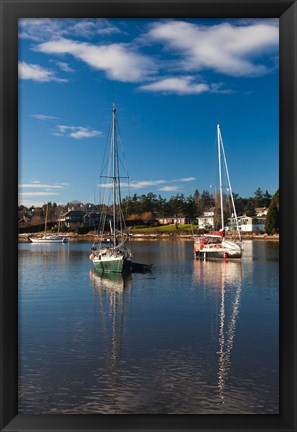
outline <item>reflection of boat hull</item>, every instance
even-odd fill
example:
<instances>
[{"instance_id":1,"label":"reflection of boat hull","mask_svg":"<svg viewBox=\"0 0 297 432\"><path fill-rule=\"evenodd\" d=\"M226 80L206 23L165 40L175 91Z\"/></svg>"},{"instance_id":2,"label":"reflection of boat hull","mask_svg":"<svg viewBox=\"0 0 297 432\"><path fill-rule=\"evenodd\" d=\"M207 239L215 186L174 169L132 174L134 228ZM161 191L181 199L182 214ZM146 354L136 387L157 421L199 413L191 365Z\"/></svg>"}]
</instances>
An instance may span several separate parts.
<instances>
[{"instance_id":1,"label":"reflection of boat hull","mask_svg":"<svg viewBox=\"0 0 297 432\"><path fill-rule=\"evenodd\" d=\"M35 243L65 243L69 240L67 238L59 236L46 236L38 238L30 237L29 238L30 242Z\"/></svg>"},{"instance_id":2,"label":"reflection of boat hull","mask_svg":"<svg viewBox=\"0 0 297 432\"><path fill-rule=\"evenodd\" d=\"M132 260L128 258L121 255L119 256L114 256L110 257L110 256L107 258L101 257L101 260L99 257L95 257L92 261L93 261L94 268L96 272L107 273L122 273L126 271L131 271L132 267Z\"/></svg>"}]
</instances>

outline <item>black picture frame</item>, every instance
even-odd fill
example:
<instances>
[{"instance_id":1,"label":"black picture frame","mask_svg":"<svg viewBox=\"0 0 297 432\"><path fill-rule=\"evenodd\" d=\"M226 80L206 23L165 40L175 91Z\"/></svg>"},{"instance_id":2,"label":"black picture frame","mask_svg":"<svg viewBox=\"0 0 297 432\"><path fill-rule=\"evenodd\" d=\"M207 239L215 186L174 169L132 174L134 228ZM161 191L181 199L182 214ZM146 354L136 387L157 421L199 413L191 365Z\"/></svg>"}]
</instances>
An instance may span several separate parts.
<instances>
[{"instance_id":1,"label":"black picture frame","mask_svg":"<svg viewBox=\"0 0 297 432\"><path fill-rule=\"evenodd\" d=\"M240 0L168 1L164 0L138 1L63 0L55 1L0 0L1 10L1 93L0 202L0 229L1 259L0 264L1 286L0 312L1 322L1 362L0 431L87 431L91 430L106 431L150 431L224 430L249 431L296 431L296 385L297 381L296 366L296 315L297 311L296 292L296 257L297 235L296 227L297 185L297 36L297 5L295 1L275 0ZM281 219L280 254L280 413L276 415L96 415L20 415L17 410L18 360L18 302L17 247L17 226L16 222L17 204L18 156L18 42L17 33L18 19L28 17L96 17L193 17L230 18L235 17L262 18L280 18L280 199Z\"/></svg>"}]
</instances>

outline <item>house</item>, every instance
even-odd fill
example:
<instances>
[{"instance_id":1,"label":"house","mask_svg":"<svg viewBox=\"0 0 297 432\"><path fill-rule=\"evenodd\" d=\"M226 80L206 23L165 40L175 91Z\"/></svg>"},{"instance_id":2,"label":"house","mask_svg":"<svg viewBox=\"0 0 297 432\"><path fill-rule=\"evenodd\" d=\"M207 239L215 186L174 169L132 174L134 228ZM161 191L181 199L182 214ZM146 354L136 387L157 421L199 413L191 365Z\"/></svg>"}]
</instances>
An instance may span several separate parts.
<instances>
[{"instance_id":1,"label":"house","mask_svg":"<svg viewBox=\"0 0 297 432\"><path fill-rule=\"evenodd\" d=\"M198 228L201 229L213 229L214 227L214 221L215 207L212 207L203 212L203 213L204 214L197 218L198 222Z\"/></svg>"},{"instance_id":2,"label":"house","mask_svg":"<svg viewBox=\"0 0 297 432\"><path fill-rule=\"evenodd\" d=\"M100 220L100 214L96 212L89 212L84 214L82 220L83 218L83 223L88 226L93 226L98 225L98 224Z\"/></svg>"},{"instance_id":3,"label":"house","mask_svg":"<svg viewBox=\"0 0 297 432\"><path fill-rule=\"evenodd\" d=\"M160 225L176 224L188 224L192 223L193 219L187 216L165 216L167 217L162 217L157 219L157 220Z\"/></svg>"},{"instance_id":4,"label":"house","mask_svg":"<svg viewBox=\"0 0 297 432\"><path fill-rule=\"evenodd\" d=\"M257 217L267 216L268 210L269 209L265 207L261 207L259 208L255 208L255 212Z\"/></svg>"},{"instance_id":5,"label":"house","mask_svg":"<svg viewBox=\"0 0 297 432\"><path fill-rule=\"evenodd\" d=\"M69 228L73 225L77 225L83 222L83 217L85 214L85 212L84 211L74 210L69 210L69 211L60 217L59 220L60 222L64 223L67 228Z\"/></svg>"},{"instance_id":6,"label":"house","mask_svg":"<svg viewBox=\"0 0 297 432\"><path fill-rule=\"evenodd\" d=\"M238 221L239 229L242 232L264 231L265 231L265 221L266 217L265 216L259 217L258 216L254 217L244 215L238 217ZM236 222L234 217L228 219L228 225L227 229L232 230L236 230Z\"/></svg>"}]
</instances>

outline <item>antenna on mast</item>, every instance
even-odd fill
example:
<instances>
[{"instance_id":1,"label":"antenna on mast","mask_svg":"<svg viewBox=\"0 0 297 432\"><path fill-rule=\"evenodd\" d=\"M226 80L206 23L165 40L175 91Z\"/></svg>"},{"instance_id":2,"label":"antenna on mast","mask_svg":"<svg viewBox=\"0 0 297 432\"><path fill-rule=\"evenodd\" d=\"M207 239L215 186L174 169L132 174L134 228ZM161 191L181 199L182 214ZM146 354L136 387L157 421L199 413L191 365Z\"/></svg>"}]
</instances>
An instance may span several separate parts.
<instances>
[{"instance_id":1,"label":"antenna on mast","mask_svg":"<svg viewBox=\"0 0 297 432\"><path fill-rule=\"evenodd\" d=\"M114 92L115 94L114 89L114 83L112 83L112 101L114 105L115 101L115 99Z\"/></svg>"}]
</instances>

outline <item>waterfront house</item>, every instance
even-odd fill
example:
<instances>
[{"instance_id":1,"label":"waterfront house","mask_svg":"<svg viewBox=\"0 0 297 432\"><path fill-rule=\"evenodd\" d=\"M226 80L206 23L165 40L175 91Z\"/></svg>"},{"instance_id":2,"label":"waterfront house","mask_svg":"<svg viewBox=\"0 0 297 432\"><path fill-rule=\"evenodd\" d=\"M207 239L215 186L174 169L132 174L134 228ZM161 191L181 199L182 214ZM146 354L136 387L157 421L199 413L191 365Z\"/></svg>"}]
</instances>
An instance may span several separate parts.
<instances>
[{"instance_id":1,"label":"waterfront house","mask_svg":"<svg viewBox=\"0 0 297 432\"><path fill-rule=\"evenodd\" d=\"M255 208L255 212L257 217L267 216L268 210L269 209L265 207L261 207L259 208Z\"/></svg>"},{"instance_id":2,"label":"waterfront house","mask_svg":"<svg viewBox=\"0 0 297 432\"><path fill-rule=\"evenodd\" d=\"M160 225L177 224L188 224L192 223L193 219L191 217L185 216L165 216L167 217L162 217L157 219L157 220Z\"/></svg>"},{"instance_id":3,"label":"waterfront house","mask_svg":"<svg viewBox=\"0 0 297 432\"><path fill-rule=\"evenodd\" d=\"M197 218L198 222L198 228L201 229L213 229L214 227L214 221L215 207L212 207L203 212L203 214Z\"/></svg>"},{"instance_id":4,"label":"waterfront house","mask_svg":"<svg viewBox=\"0 0 297 432\"><path fill-rule=\"evenodd\" d=\"M64 223L67 228L69 228L75 225L77 225L83 222L83 217L85 214L85 212L84 211L74 210L69 210L68 212L61 216L62 217L58 220L62 223Z\"/></svg>"},{"instance_id":5,"label":"waterfront house","mask_svg":"<svg viewBox=\"0 0 297 432\"><path fill-rule=\"evenodd\" d=\"M245 232L265 231L265 222L266 216L257 216L253 217L244 215L238 217L238 221L239 229L240 231ZM236 222L234 217L228 219L228 224L227 229L232 230L236 230Z\"/></svg>"},{"instance_id":6,"label":"waterfront house","mask_svg":"<svg viewBox=\"0 0 297 432\"><path fill-rule=\"evenodd\" d=\"M84 214L82 220L83 218L83 223L88 226L93 226L98 225L98 224L100 220L100 214L97 212L88 212Z\"/></svg>"}]
</instances>

